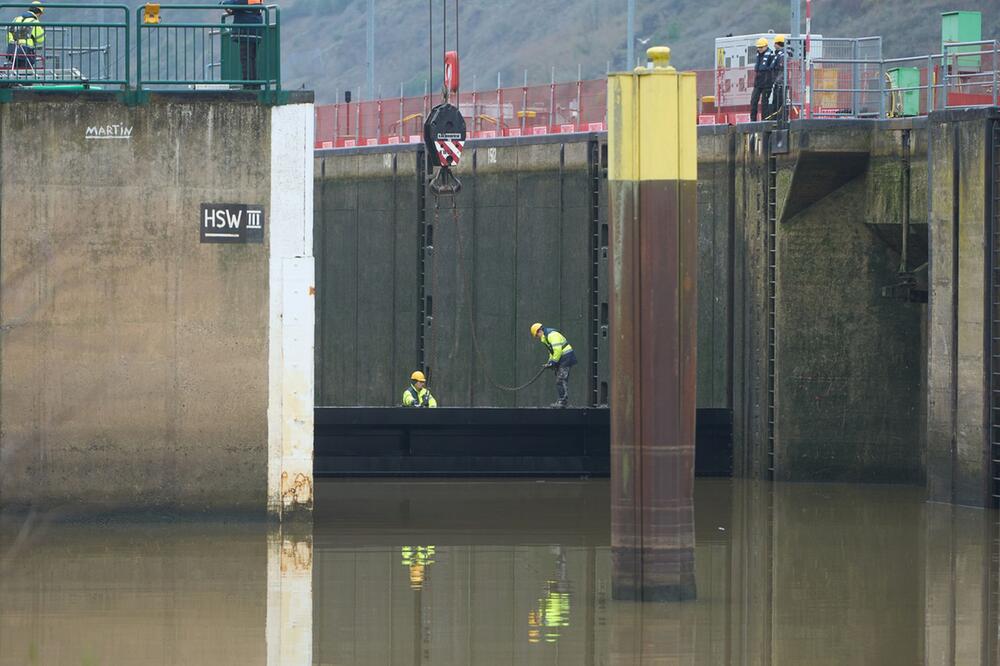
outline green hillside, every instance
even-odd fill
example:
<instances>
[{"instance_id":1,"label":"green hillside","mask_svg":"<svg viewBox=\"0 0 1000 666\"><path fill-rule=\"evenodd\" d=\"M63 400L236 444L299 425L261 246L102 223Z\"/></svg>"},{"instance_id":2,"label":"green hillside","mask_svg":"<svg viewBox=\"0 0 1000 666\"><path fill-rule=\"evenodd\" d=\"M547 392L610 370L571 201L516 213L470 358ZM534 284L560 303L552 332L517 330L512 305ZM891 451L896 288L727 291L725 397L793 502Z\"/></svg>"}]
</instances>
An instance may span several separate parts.
<instances>
[{"instance_id":1,"label":"green hillside","mask_svg":"<svg viewBox=\"0 0 1000 666\"><path fill-rule=\"evenodd\" d=\"M565 0L460 0L460 38L464 87L471 85L474 74L480 87L494 87L498 71L505 85L519 85L527 68L530 83L548 83L553 66L558 80L575 79L578 64L587 78L603 76L608 66L621 69L625 64L625 1ZM292 87L305 86L316 90L318 101L333 101L344 88L351 88L357 98L366 80L365 31L366 0L284 0L285 81ZM685 68L711 68L715 36L787 29L789 3L784 0L637 0L636 37L673 47L675 65ZM813 1L813 31L831 37L882 35L888 57L939 52L940 12L959 9L983 12L984 36L1000 38L1000 2L992 0L817 0ZM428 69L428 3L411 0L376 0L376 85L386 97L398 95L401 82L409 95L422 92ZM440 53L440 4L435 1L436 52ZM449 33L454 17L449 13Z\"/></svg>"}]
</instances>

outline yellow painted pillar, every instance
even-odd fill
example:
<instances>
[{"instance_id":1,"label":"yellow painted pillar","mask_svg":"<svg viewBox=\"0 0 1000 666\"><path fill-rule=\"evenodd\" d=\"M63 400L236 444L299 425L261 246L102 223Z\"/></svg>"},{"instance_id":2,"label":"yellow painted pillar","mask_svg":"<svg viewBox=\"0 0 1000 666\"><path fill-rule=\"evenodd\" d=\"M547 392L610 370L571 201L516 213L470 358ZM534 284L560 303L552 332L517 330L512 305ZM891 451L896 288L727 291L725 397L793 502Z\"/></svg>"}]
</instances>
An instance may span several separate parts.
<instances>
[{"instance_id":1,"label":"yellow painted pillar","mask_svg":"<svg viewBox=\"0 0 1000 666\"><path fill-rule=\"evenodd\" d=\"M652 67L608 76L608 124L611 239L612 384L611 388L612 522L613 592L615 599L676 600L694 598L693 476L696 404L697 162L697 105L695 73L679 73L669 65L670 49L658 46L647 51Z\"/></svg>"}]
</instances>

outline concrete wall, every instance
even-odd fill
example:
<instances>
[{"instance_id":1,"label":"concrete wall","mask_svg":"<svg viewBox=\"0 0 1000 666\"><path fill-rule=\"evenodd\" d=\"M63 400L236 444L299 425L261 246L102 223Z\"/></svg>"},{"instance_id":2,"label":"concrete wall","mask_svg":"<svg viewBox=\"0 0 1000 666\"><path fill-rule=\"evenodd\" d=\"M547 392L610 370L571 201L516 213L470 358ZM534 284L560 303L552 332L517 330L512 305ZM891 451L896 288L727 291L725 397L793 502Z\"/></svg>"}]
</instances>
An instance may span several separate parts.
<instances>
[{"instance_id":1,"label":"concrete wall","mask_svg":"<svg viewBox=\"0 0 1000 666\"><path fill-rule=\"evenodd\" d=\"M927 411L928 472L928 495L931 500L983 506L992 502L993 468L990 452L990 304L997 297L988 298L988 275L991 265L991 214L990 196L995 196L992 147L995 110L952 111L931 116L930 128L930 279Z\"/></svg>"},{"instance_id":2,"label":"concrete wall","mask_svg":"<svg viewBox=\"0 0 1000 666\"><path fill-rule=\"evenodd\" d=\"M922 306L882 297L882 288L899 283L902 203L905 190L911 223L909 268L919 265L926 256L926 243L920 241L926 170L921 173L920 134L910 123L886 124L812 121L792 124L785 151L773 144L780 136L761 126L702 129L698 161L713 165L699 172L700 188L717 190L713 201L730 200L731 214L725 205L700 206L702 229L732 224L728 251L732 265L731 345L734 424L734 468L737 475L795 480L840 480L923 483L924 468L921 441ZM769 410L770 307L774 307L774 410ZM774 285L769 284L769 233L773 233ZM909 160L902 160L902 134L907 134ZM699 287L708 284L703 267ZM726 138L733 146L723 155Z\"/></svg>"},{"instance_id":3,"label":"concrete wall","mask_svg":"<svg viewBox=\"0 0 1000 666\"><path fill-rule=\"evenodd\" d=\"M868 165L873 134L895 138L899 131L888 128L818 128L793 134L800 148L782 160L791 174L786 186L779 178L779 197L791 203L795 188L815 188L819 198L790 216L781 217L777 227L778 271L776 324L778 329L776 478L922 483L924 470L920 446L921 322L925 306L884 297L881 288L898 283L901 197L911 193L902 191L898 174L855 169L855 163ZM842 175L843 184L826 194L814 180L839 182L828 166L839 161L853 171ZM882 220L872 214L870 190L895 192L884 207ZM809 147L800 146L808 136Z\"/></svg>"},{"instance_id":4,"label":"concrete wall","mask_svg":"<svg viewBox=\"0 0 1000 666\"><path fill-rule=\"evenodd\" d=\"M269 442L275 456L272 509L278 507L280 472L306 473L311 487L311 351L299 363L282 352L282 338L312 349L311 238L307 223L312 115L311 100L272 109L239 97L159 96L147 104L129 108L110 96L35 97L19 93L0 109L0 327L0 459L0 501L4 506L83 507L104 510L164 509L265 511L268 492ZM265 207L264 244L201 244L201 203L241 203ZM282 447L295 442L297 460L309 457L306 467L283 464ZM87 139L88 127L120 126L115 138ZM283 317L295 310L303 318Z\"/></svg>"}]
</instances>

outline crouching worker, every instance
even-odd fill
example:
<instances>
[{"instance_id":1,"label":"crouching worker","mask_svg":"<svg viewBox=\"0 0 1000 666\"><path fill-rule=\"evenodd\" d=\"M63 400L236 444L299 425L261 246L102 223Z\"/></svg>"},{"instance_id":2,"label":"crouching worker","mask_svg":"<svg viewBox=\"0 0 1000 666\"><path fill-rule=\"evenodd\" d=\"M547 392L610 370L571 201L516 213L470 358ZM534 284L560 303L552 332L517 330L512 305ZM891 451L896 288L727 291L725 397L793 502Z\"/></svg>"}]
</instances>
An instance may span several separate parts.
<instances>
[{"instance_id":1,"label":"crouching worker","mask_svg":"<svg viewBox=\"0 0 1000 666\"><path fill-rule=\"evenodd\" d=\"M401 404L405 407L428 408L435 408L438 406L436 400L431 393L426 387L426 378L423 372L416 371L411 374L411 385L404 391Z\"/></svg>"},{"instance_id":2,"label":"crouching worker","mask_svg":"<svg viewBox=\"0 0 1000 666\"><path fill-rule=\"evenodd\" d=\"M554 369L556 374L557 401L550 406L557 408L565 408L568 403L568 380L571 367L577 364L575 353L565 337L556 329L543 327L542 323L536 323L531 326L531 335L537 338L549 352L549 359L542 367Z\"/></svg>"}]
</instances>

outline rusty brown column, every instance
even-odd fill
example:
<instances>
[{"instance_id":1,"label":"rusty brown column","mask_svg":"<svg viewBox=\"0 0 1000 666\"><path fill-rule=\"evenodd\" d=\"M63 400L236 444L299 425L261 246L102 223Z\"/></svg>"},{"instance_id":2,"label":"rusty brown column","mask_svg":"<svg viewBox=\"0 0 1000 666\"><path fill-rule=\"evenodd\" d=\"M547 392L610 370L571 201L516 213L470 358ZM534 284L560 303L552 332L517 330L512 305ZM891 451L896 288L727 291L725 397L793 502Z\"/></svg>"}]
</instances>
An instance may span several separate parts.
<instances>
[{"instance_id":1,"label":"rusty brown column","mask_svg":"<svg viewBox=\"0 0 1000 666\"><path fill-rule=\"evenodd\" d=\"M647 51L653 68L609 76L609 174L611 233L611 277L612 344L611 431L613 596L617 599L681 600L695 597L694 564L693 483L696 402L697 158L695 74L677 72L669 65L670 49L657 47Z\"/></svg>"}]
</instances>

